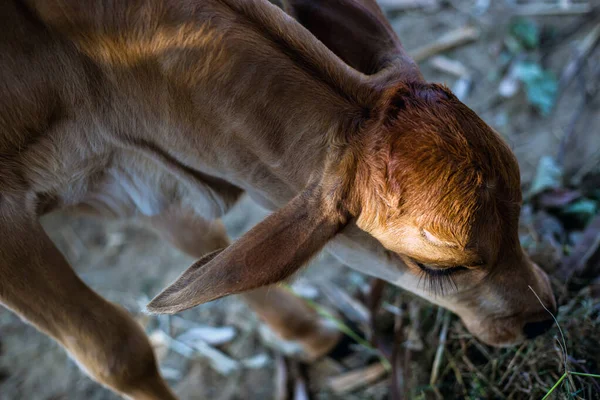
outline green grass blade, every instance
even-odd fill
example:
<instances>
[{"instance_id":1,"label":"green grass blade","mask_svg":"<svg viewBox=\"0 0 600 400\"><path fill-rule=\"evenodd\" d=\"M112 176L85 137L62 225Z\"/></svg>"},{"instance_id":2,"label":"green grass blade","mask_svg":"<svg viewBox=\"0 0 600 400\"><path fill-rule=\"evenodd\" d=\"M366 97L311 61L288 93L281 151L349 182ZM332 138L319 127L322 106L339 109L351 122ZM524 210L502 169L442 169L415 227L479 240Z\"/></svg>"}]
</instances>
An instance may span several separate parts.
<instances>
[{"instance_id":1,"label":"green grass blade","mask_svg":"<svg viewBox=\"0 0 600 400\"><path fill-rule=\"evenodd\" d=\"M303 298L304 301L320 315L334 323L339 331L345 334L362 346L376 353L379 358L381 363L387 371L391 371L391 365L389 361L381 351L375 348L366 340L361 337L349 327L324 308L315 302L309 299ZM281 286L293 294L296 295L293 290L289 285L283 285Z\"/></svg>"},{"instance_id":2,"label":"green grass blade","mask_svg":"<svg viewBox=\"0 0 600 400\"><path fill-rule=\"evenodd\" d=\"M568 372L572 375L588 377L596 378L600 379L600 375L596 374L585 373L577 372Z\"/></svg>"},{"instance_id":3,"label":"green grass blade","mask_svg":"<svg viewBox=\"0 0 600 400\"><path fill-rule=\"evenodd\" d=\"M544 400L548 399L551 394L556 390L565 379L567 376L568 372L565 372L561 377L554 385L546 394L542 399L543 400Z\"/></svg>"}]
</instances>

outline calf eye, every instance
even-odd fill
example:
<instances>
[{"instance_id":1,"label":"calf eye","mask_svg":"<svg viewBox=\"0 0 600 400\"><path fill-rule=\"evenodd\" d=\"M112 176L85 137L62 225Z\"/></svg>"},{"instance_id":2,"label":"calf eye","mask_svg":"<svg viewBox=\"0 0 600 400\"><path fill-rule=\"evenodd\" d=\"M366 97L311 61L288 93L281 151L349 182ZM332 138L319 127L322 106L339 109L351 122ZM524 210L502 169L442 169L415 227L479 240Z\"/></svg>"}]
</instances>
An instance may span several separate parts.
<instances>
[{"instance_id":1,"label":"calf eye","mask_svg":"<svg viewBox=\"0 0 600 400\"><path fill-rule=\"evenodd\" d=\"M420 269L425 272L432 275L448 275L457 272L467 270L468 268L464 266L456 266L444 268L434 267L418 262L415 262Z\"/></svg>"},{"instance_id":2,"label":"calf eye","mask_svg":"<svg viewBox=\"0 0 600 400\"><path fill-rule=\"evenodd\" d=\"M419 268L421 273L420 282L423 282L425 287L434 295L444 295L448 290L453 291L457 290L457 286L453 278L453 274L469 269L463 266L456 266L445 268L434 267L415 261L414 262Z\"/></svg>"}]
</instances>

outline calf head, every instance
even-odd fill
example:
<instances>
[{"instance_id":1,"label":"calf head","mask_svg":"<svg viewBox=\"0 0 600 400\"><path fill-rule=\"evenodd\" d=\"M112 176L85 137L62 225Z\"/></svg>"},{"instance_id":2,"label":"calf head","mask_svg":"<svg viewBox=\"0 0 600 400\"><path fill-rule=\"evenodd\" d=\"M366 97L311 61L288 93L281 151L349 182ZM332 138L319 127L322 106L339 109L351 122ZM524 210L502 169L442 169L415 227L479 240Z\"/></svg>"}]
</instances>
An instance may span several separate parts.
<instances>
[{"instance_id":1,"label":"calf head","mask_svg":"<svg viewBox=\"0 0 600 400\"><path fill-rule=\"evenodd\" d=\"M551 319L535 296L534 290L549 309L556 307L547 276L523 252L518 239L518 222L521 200L519 171L516 159L502 139L472 111L441 85L419 83L399 83L384 93L375 117L354 144L357 169L353 186L354 203L350 206L358 227L369 233L403 262L402 286L457 313L471 332L487 343L498 345L511 344L542 332Z\"/></svg>"},{"instance_id":2,"label":"calf head","mask_svg":"<svg viewBox=\"0 0 600 400\"><path fill-rule=\"evenodd\" d=\"M285 0L286 9L347 63L359 71L372 76L373 85L380 94L369 123L349 141L356 164L356 177L350 192L350 206L358 227L372 235L400 261L396 267L405 272L395 283L457 313L471 332L491 345L508 345L540 334L551 326L551 319L544 306L554 312L556 305L547 275L527 257L519 244L518 221L521 204L520 176L517 161L505 142L483 121L443 86L423 82L420 72L405 51L390 25L374 0Z\"/></svg>"},{"instance_id":3,"label":"calf head","mask_svg":"<svg viewBox=\"0 0 600 400\"><path fill-rule=\"evenodd\" d=\"M376 239L386 252L370 248L371 260L386 265L399 279L394 283L457 313L471 332L485 342L494 345L509 345L539 334L549 327L549 316L536 296L552 311L556 306L547 276L523 252L517 235L521 196L518 164L510 149L493 130L443 86L425 83L373 0L288 0L286 9L350 66L371 77L365 79L374 100L366 118L351 124L353 130L331 138L327 161L322 171L316 172L304 191L229 247L200 260L148 305L150 312L173 313L227 295L245 291L286 279L303 265L350 221ZM350 35L335 35L336 30L350 27L363 31ZM369 274L369 265L363 265L364 272ZM348 51L354 46L359 52Z\"/></svg>"}]
</instances>

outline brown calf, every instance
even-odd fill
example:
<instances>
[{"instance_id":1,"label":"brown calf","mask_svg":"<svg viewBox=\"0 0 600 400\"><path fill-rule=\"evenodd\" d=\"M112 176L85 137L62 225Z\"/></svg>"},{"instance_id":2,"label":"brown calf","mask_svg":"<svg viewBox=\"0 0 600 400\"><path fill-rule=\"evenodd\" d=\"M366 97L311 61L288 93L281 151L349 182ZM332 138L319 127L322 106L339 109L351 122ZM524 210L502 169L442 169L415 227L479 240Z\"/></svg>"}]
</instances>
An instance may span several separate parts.
<instances>
[{"instance_id":1,"label":"brown calf","mask_svg":"<svg viewBox=\"0 0 600 400\"><path fill-rule=\"evenodd\" d=\"M527 286L531 286L550 308L556 307L546 275L526 257L518 242L517 225L521 198L518 166L511 152L498 135L443 86L425 83L373 0L290 0L285 8L299 23L265 0L149 0L119 1L81 0L13 0L0 3L0 23L6 29L0 41L0 203L0 302L61 343L95 380L133 399L174 399L158 372L146 335L124 311L93 293L74 273L37 222L40 215L58 208L84 209L105 217L144 216L174 245L201 259L147 306L155 313L177 312L226 295L259 289L244 296L271 327L287 338L300 340L312 355L325 354L340 337L299 301L277 288L269 296L261 287L287 279L323 247L353 268L401 286L457 313L472 333L491 345L510 345L544 331L548 317ZM221 226L215 221L245 192L262 205L276 211L229 247Z\"/></svg>"}]
</instances>

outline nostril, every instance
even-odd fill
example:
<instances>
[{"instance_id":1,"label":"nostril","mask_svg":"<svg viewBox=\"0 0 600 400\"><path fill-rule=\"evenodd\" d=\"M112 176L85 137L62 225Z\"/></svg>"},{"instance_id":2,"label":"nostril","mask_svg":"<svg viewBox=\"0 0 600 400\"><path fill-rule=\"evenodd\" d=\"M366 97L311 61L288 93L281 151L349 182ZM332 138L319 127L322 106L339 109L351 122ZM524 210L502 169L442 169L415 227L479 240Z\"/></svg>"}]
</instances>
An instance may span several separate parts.
<instances>
[{"instance_id":1,"label":"nostril","mask_svg":"<svg viewBox=\"0 0 600 400\"><path fill-rule=\"evenodd\" d=\"M532 339L543 334L549 330L552 326L554 322L553 318L547 320L534 322L526 323L523 330L525 335L527 339Z\"/></svg>"}]
</instances>

